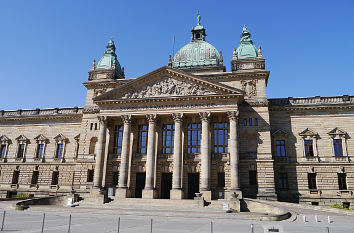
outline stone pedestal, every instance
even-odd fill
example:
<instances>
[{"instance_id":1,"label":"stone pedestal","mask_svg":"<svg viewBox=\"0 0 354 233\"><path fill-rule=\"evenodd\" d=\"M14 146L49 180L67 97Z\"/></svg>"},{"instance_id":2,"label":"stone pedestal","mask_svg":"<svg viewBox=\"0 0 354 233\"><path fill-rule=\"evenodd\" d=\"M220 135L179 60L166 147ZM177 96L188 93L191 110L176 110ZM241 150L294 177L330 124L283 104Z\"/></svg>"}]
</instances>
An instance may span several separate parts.
<instances>
[{"instance_id":1,"label":"stone pedestal","mask_svg":"<svg viewBox=\"0 0 354 233\"><path fill-rule=\"evenodd\" d=\"M243 198L242 191L240 190L229 190L229 191L225 193L225 199L227 200L231 200L229 199L233 198L233 194L234 196L235 194L238 199L242 199Z\"/></svg>"},{"instance_id":2,"label":"stone pedestal","mask_svg":"<svg viewBox=\"0 0 354 233\"><path fill-rule=\"evenodd\" d=\"M157 196L157 191L153 189L144 189L142 192L142 198L145 199L155 199Z\"/></svg>"},{"instance_id":3,"label":"stone pedestal","mask_svg":"<svg viewBox=\"0 0 354 233\"><path fill-rule=\"evenodd\" d=\"M206 203L204 199L204 196L203 198L201 193L197 193L199 194L196 194L196 198L195 196L194 199L196 202L196 206L199 207L203 207L207 204Z\"/></svg>"},{"instance_id":4,"label":"stone pedestal","mask_svg":"<svg viewBox=\"0 0 354 233\"><path fill-rule=\"evenodd\" d=\"M107 192L106 191L102 191L98 188L92 188L90 192L86 197L85 195L84 201L87 202L102 204L106 203L108 200Z\"/></svg>"},{"instance_id":5,"label":"stone pedestal","mask_svg":"<svg viewBox=\"0 0 354 233\"><path fill-rule=\"evenodd\" d=\"M183 193L184 195L183 190L179 189L172 189L170 192L170 199L175 200L179 200L183 199Z\"/></svg>"},{"instance_id":6,"label":"stone pedestal","mask_svg":"<svg viewBox=\"0 0 354 233\"><path fill-rule=\"evenodd\" d=\"M240 212L241 208L240 203L241 199L235 198L231 198L229 201L229 207L231 211L236 212Z\"/></svg>"},{"instance_id":7,"label":"stone pedestal","mask_svg":"<svg viewBox=\"0 0 354 233\"><path fill-rule=\"evenodd\" d=\"M210 191L201 191L203 197L205 201L211 201L212 197L212 192Z\"/></svg>"},{"instance_id":8,"label":"stone pedestal","mask_svg":"<svg viewBox=\"0 0 354 233\"><path fill-rule=\"evenodd\" d=\"M115 197L119 199L126 198L130 197L130 190L127 188L119 188L116 190Z\"/></svg>"}]
</instances>

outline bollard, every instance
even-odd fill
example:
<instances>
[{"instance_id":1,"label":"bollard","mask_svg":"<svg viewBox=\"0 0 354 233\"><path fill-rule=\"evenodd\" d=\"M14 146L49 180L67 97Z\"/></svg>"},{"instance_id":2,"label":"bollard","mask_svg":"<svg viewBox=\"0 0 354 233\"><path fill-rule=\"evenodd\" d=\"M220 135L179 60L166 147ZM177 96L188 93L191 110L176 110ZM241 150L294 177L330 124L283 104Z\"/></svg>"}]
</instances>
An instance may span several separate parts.
<instances>
[{"instance_id":1,"label":"bollard","mask_svg":"<svg viewBox=\"0 0 354 233\"><path fill-rule=\"evenodd\" d=\"M5 210L3 214L2 227L1 225L1 230L2 232L4 228L4 224L6 212Z\"/></svg>"},{"instance_id":2,"label":"bollard","mask_svg":"<svg viewBox=\"0 0 354 233\"><path fill-rule=\"evenodd\" d=\"M70 233L71 223L71 217L72 217L70 213L69 220L68 233Z\"/></svg>"},{"instance_id":3,"label":"bollard","mask_svg":"<svg viewBox=\"0 0 354 233\"><path fill-rule=\"evenodd\" d=\"M213 222L211 220L211 233L213 233Z\"/></svg>"},{"instance_id":4,"label":"bollard","mask_svg":"<svg viewBox=\"0 0 354 233\"><path fill-rule=\"evenodd\" d=\"M326 227L326 233L330 233L329 228L330 227Z\"/></svg>"},{"instance_id":5,"label":"bollard","mask_svg":"<svg viewBox=\"0 0 354 233\"><path fill-rule=\"evenodd\" d=\"M316 214L315 217L315 221L316 223L320 221L318 221L318 216Z\"/></svg>"},{"instance_id":6,"label":"bollard","mask_svg":"<svg viewBox=\"0 0 354 233\"><path fill-rule=\"evenodd\" d=\"M250 225L251 229L251 233L254 233L254 225L252 224Z\"/></svg>"},{"instance_id":7,"label":"bollard","mask_svg":"<svg viewBox=\"0 0 354 233\"><path fill-rule=\"evenodd\" d=\"M151 233L153 232L152 228L153 230L152 224L153 226L153 219L151 219Z\"/></svg>"},{"instance_id":8,"label":"bollard","mask_svg":"<svg viewBox=\"0 0 354 233\"><path fill-rule=\"evenodd\" d=\"M45 212L43 215L42 228L41 233L45 232L44 231L45 215Z\"/></svg>"},{"instance_id":9,"label":"bollard","mask_svg":"<svg viewBox=\"0 0 354 233\"><path fill-rule=\"evenodd\" d=\"M328 218L328 223L331 223L331 220L329 215Z\"/></svg>"},{"instance_id":10,"label":"bollard","mask_svg":"<svg viewBox=\"0 0 354 233\"><path fill-rule=\"evenodd\" d=\"M118 233L120 232L120 216L118 219Z\"/></svg>"},{"instance_id":11,"label":"bollard","mask_svg":"<svg viewBox=\"0 0 354 233\"><path fill-rule=\"evenodd\" d=\"M306 216L304 214L303 218L303 222L306 222Z\"/></svg>"}]
</instances>

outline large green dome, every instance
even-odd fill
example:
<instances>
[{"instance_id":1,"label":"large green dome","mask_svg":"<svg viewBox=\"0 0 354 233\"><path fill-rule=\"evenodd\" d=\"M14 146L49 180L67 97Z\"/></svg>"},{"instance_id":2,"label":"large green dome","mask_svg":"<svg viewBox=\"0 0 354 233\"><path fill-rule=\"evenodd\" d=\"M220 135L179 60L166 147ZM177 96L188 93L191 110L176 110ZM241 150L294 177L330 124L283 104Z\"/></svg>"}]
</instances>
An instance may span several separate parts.
<instances>
[{"instance_id":1,"label":"large green dome","mask_svg":"<svg viewBox=\"0 0 354 233\"><path fill-rule=\"evenodd\" d=\"M97 70L102 69L116 69L119 73L123 74L123 72L119 62L117 59L117 57L116 52L115 54L116 48L114 42L111 38L106 47L106 50L104 54L97 64L97 66L95 67Z\"/></svg>"},{"instance_id":2,"label":"large green dome","mask_svg":"<svg viewBox=\"0 0 354 233\"><path fill-rule=\"evenodd\" d=\"M193 69L197 69L209 67L220 67L220 54L214 46L209 43L205 41L206 34L205 29L200 23L201 16L198 14L197 18L198 22L196 26L192 28L191 33L192 31L192 37L191 41L180 49L174 56L172 63L172 67L175 68L187 69L189 68Z\"/></svg>"}]
</instances>

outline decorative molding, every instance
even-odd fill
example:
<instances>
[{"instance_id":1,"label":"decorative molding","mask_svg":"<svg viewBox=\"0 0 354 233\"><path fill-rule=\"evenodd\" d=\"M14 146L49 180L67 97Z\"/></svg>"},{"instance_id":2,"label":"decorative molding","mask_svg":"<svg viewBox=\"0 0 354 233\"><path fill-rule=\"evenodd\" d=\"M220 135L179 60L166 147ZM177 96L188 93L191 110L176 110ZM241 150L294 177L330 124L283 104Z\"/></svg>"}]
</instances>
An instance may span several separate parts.
<instances>
[{"instance_id":1,"label":"decorative molding","mask_svg":"<svg viewBox=\"0 0 354 233\"><path fill-rule=\"evenodd\" d=\"M100 123L101 124L107 124L108 118L107 116L97 116L98 120Z\"/></svg>"},{"instance_id":2,"label":"decorative molding","mask_svg":"<svg viewBox=\"0 0 354 233\"><path fill-rule=\"evenodd\" d=\"M200 112L199 114L202 121L204 121L209 122L211 114L210 112Z\"/></svg>"},{"instance_id":3,"label":"decorative molding","mask_svg":"<svg viewBox=\"0 0 354 233\"><path fill-rule=\"evenodd\" d=\"M28 138L23 135L21 135L15 139L19 142L28 143L29 139L28 141Z\"/></svg>"},{"instance_id":4,"label":"decorative molding","mask_svg":"<svg viewBox=\"0 0 354 233\"><path fill-rule=\"evenodd\" d=\"M49 139L42 134L40 134L34 138L36 141L41 142L45 142Z\"/></svg>"},{"instance_id":5,"label":"decorative molding","mask_svg":"<svg viewBox=\"0 0 354 233\"><path fill-rule=\"evenodd\" d=\"M330 135L330 137L334 138L338 137L339 138L346 138L347 134L347 132L344 132L346 131L340 129L337 127L335 128L329 132L328 131L328 135Z\"/></svg>"},{"instance_id":6,"label":"decorative molding","mask_svg":"<svg viewBox=\"0 0 354 233\"><path fill-rule=\"evenodd\" d=\"M229 111L227 112L227 116L231 122L231 120L233 121L237 121L239 116L239 112L238 110L236 111Z\"/></svg>"},{"instance_id":7,"label":"decorative molding","mask_svg":"<svg viewBox=\"0 0 354 233\"><path fill-rule=\"evenodd\" d=\"M131 124L132 118L132 116L130 115L122 115L121 117L124 124Z\"/></svg>"},{"instance_id":8,"label":"decorative molding","mask_svg":"<svg viewBox=\"0 0 354 233\"><path fill-rule=\"evenodd\" d=\"M183 120L183 113L172 113L172 117L175 122L182 122Z\"/></svg>"},{"instance_id":9,"label":"decorative molding","mask_svg":"<svg viewBox=\"0 0 354 233\"><path fill-rule=\"evenodd\" d=\"M289 133L286 131L282 129L279 129L275 131L272 133L272 136L276 137L277 136L288 136Z\"/></svg>"},{"instance_id":10,"label":"decorative molding","mask_svg":"<svg viewBox=\"0 0 354 233\"><path fill-rule=\"evenodd\" d=\"M257 95L257 91L256 89L258 80L256 79L252 79L254 80L243 80L241 81L242 89L245 93L245 96L249 98L253 97Z\"/></svg>"},{"instance_id":11,"label":"decorative molding","mask_svg":"<svg viewBox=\"0 0 354 233\"><path fill-rule=\"evenodd\" d=\"M8 144L12 141L5 135L2 135L0 138L0 144Z\"/></svg>"},{"instance_id":12,"label":"decorative molding","mask_svg":"<svg viewBox=\"0 0 354 233\"><path fill-rule=\"evenodd\" d=\"M100 112L100 111L99 107L95 106L85 106L83 109L83 113L86 114L95 114Z\"/></svg>"},{"instance_id":13,"label":"decorative molding","mask_svg":"<svg viewBox=\"0 0 354 233\"><path fill-rule=\"evenodd\" d=\"M305 129L305 130L298 134L301 136L305 139L306 138L310 138L308 137L313 138L311 137L316 138L320 137L319 136L318 133L316 133L308 128Z\"/></svg>"},{"instance_id":14,"label":"decorative molding","mask_svg":"<svg viewBox=\"0 0 354 233\"><path fill-rule=\"evenodd\" d=\"M58 143L61 142L67 142L68 139L62 134L61 133L59 134L55 137L54 138Z\"/></svg>"},{"instance_id":15,"label":"decorative molding","mask_svg":"<svg viewBox=\"0 0 354 233\"><path fill-rule=\"evenodd\" d=\"M157 114L147 114L146 117L149 123L156 123L157 118Z\"/></svg>"}]
</instances>

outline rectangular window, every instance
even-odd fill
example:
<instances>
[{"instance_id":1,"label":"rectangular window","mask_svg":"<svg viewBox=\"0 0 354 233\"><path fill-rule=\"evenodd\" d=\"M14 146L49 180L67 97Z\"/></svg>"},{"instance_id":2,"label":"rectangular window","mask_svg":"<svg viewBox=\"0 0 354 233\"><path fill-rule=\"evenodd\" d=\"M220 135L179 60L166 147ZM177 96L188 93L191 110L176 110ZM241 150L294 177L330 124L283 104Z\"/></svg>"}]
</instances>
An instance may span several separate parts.
<instances>
[{"instance_id":1,"label":"rectangular window","mask_svg":"<svg viewBox=\"0 0 354 233\"><path fill-rule=\"evenodd\" d=\"M120 154L122 149L122 145L123 131L123 125L116 125L114 129L114 133L113 150L113 154Z\"/></svg>"},{"instance_id":2,"label":"rectangular window","mask_svg":"<svg viewBox=\"0 0 354 233\"><path fill-rule=\"evenodd\" d=\"M285 150L285 141L283 140L276 140L276 156L283 157L286 155Z\"/></svg>"},{"instance_id":3,"label":"rectangular window","mask_svg":"<svg viewBox=\"0 0 354 233\"><path fill-rule=\"evenodd\" d=\"M59 176L59 172L57 171L53 171L52 176L52 180L51 185L58 185Z\"/></svg>"},{"instance_id":4,"label":"rectangular window","mask_svg":"<svg viewBox=\"0 0 354 233\"><path fill-rule=\"evenodd\" d=\"M339 190L347 190L346 174L347 173L337 173L338 177L338 180Z\"/></svg>"},{"instance_id":5,"label":"rectangular window","mask_svg":"<svg viewBox=\"0 0 354 233\"><path fill-rule=\"evenodd\" d=\"M288 182L287 173L283 172L279 173L278 174L278 188L281 189L288 189Z\"/></svg>"},{"instance_id":6,"label":"rectangular window","mask_svg":"<svg viewBox=\"0 0 354 233\"><path fill-rule=\"evenodd\" d=\"M304 140L305 151L305 155L308 156L314 156L313 147L313 140Z\"/></svg>"},{"instance_id":7,"label":"rectangular window","mask_svg":"<svg viewBox=\"0 0 354 233\"><path fill-rule=\"evenodd\" d=\"M90 126L90 130L93 130L93 123L91 123Z\"/></svg>"},{"instance_id":8,"label":"rectangular window","mask_svg":"<svg viewBox=\"0 0 354 233\"><path fill-rule=\"evenodd\" d=\"M19 144L18 152L17 157L18 158L23 158L24 156L25 144Z\"/></svg>"},{"instance_id":9,"label":"rectangular window","mask_svg":"<svg viewBox=\"0 0 354 233\"><path fill-rule=\"evenodd\" d=\"M39 172L40 171L33 171L32 175L31 184L34 185L38 184Z\"/></svg>"},{"instance_id":10,"label":"rectangular window","mask_svg":"<svg viewBox=\"0 0 354 233\"><path fill-rule=\"evenodd\" d=\"M254 118L254 126L258 126L258 118Z\"/></svg>"},{"instance_id":11,"label":"rectangular window","mask_svg":"<svg viewBox=\"0 0 354 233\"><path fill-rule=\"evenodd\" d=\"M342 140L343 139L334 139L333 142L335 156L343 156Z\"/></svg>"},{"instance_id":12,"label":"rectangular window","mask_svg":"<svg viewBox=\"0 0 354 233\"><path fill-rule=\"evenodd\" d=\"M200 153L200 149L201 131L201 124L199 123L191 123L193 124L188 124L188 153Z\"/></svg>"},{"instance_id":13,"label":"rectangular window","mask_svg":"<svg viewBox=\"0 0 354 233\"><path fill-rule=\"evenodd\" d=\"M1 145L0 150L0 158L5 158L6 154L6 145L2 144L4 145Z\"/></svg>"},{"instance_id":14,"label":"rectangular window","mask_svg":"<svg viewBox=\"0 0 354 233\"><path fill-rule=\"evenodd\" d=\"M57 149L56 158L62 158L63 156L63 144L62 143L58 143L57 145Z\"/></svg>"},{"instance_id":15,"label":"rectangular window","mask_svg":"<svg viewBox=\"0 0 354 233\"><path fill-rule=\"evenodd\" d=\"M244 119L244 126L247 126L247 119Z\"/></svg>"},{"instance_id":16,"label":"rectangular window","mask_svg":"<svg viewBox=\"0 0 354 233\"><path fill-rule=\"evenodd\" d=\"M14 171L13 174L12 180L12 184L18 184L19 179L20 171Z\"/></svg>"},{"instance_id":17,"label":"rectangular window","mask_svg":"<svg viewBox=\"0 0 354 233\"><path fill-rule=\"evenodd\" d=\"M249 126L252 126L252 118L249 118Z\"/></svg>"},{"instance_id":18,"label":"rectangular window","mask_svg":"<svg viewBox=\"0 0 354 233\"><path fill-rule=\"evenodd\" d=\"M118 184L118 172L113 172L113 177L112 184L113 186L117 186Z\"/></svg>"},{"instance_id":19,"label":"rectangular window","mask_svg":"<svg viewBox=\"0 0 354 233\"><path fill-rule=\"evenodd\" d=\"M138 128L138 138L137 153L142 154L146 154L147 152L147 148L148 130L148 125L139 125Z\"/></svg>"},{"instance_id":20,"label":"rectangular window","mask_svg":"<svg viewBox=\"0 0 354 233\"><path fill-rule=\"evenodd\" d=\"M174 141L174 137L175 125L173 124L164 124L163 127L163 141L162 145L163 153L165 154L169 154L173 153Z\"/></svg>"},{"instance_id":21,"label":"rectangular window","mask_svg":"<svg viewBox=\"0 0 354 233\"><path fill-rule=\"evenodd\" d=\"M98 128L98 124L96 122L95 124L95 130L99 129Z\"/></svg>"},{"instance_id":22,"label":"rectangular window","mask_svg":"<svg viewBox=\"0 0 354 233\"><path fill-rule=\"evenodd\" d=\"M218 184L217 182L217 187L225 187L225 173L223 172L219 172L218 174L217 172Z\"/></svg>"},{"instance_id":23,"label":"rectangular window","mask_svg":"<svg viewBox=\"0 0 354 233\"><path fill-rule=\"evenodd\" d=\"M88 169L87 176L87 182L93 182L94 176L94 170L92 169Z\"/></svg>"},{"instance_id":24,"label":"rectangular window","mask_svg":"<svg viewBox=\"0 0 354 233\"><path fill-rule=\"evenodd\" d=\"M224 122L222 123L214 123L214 153L227 153L228 151L228 123Z\"/></svg>"},{"instance_id":25,"label":"rectangular window","mask_svg":"<svg viewBox=\"0 0 354 233\"><path fill-rule=\"evenodd\" d=\"M308 187L309 189L313 189L315 190L317 189L316 178L316 173L308 173Z\"/></svg>"},{"instance_id":26,"label":"rectangular window","mask_svg":"<svg viewBox=\"0 0 354 233\"><path fill-rule=\"evenodd\" d=\"M249 184L252 185L257 185L257 171L255 170L250 170L249 173Z\"/></svg>"},{"instance_id":27,"label":"rectangular window","mask_svg":"<svg viewBox=\"0 0 354 233\"><path fill-rule=\"evenodd\" d=\"M38 143L37 148L36 158L42 158L43 156L44 148L44 144L39 144Z\"/></svg>"}]
</instances>

